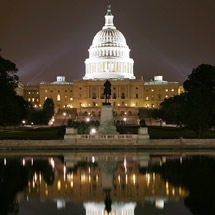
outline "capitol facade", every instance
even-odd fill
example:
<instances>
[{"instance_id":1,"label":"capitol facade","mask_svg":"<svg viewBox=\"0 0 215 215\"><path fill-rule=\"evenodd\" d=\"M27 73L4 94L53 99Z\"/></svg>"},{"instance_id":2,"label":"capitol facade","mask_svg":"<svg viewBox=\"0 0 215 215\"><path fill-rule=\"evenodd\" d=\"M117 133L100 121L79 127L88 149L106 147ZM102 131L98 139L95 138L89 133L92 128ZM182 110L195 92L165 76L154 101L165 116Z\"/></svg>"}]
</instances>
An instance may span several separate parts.
<instances>
[{"instance_id":1,"label":"capitol facade","mask_svg":"<svg viewBox=\"0 0 215 215\"><path fill-rule=\"evenodd\" d=\"M93 39L92 44L89 49L89 56L85 61L85 74L82 80L66 81L65 76L58 76L56 81L50 83L44 82L37 85L30 85L24 86L24 98L36 108L41 108L44 102L48 98L53 99L56 110L56 117L61 115L68 116L73 119L80 120L84 120L89 117L95 120L99 120L100 113L100 109L104 101L104 83L108 78L112 84L111 88L112 94L110 100L114 110L114 115L116 120L123 120L123 119L132 124L138 122L138 113L140 108L158 108L161 102L165 99L179 94L183 92L183 86L178 82L172 82L164 81L162 75L154 76L151 81L146 81L142 78L136 79L133 68L134 61L130 56L130 50L127 44L124 36L114 25L112 11L109 3L105 17L105 23L101 30L96 33Z\"/></svg>"}]
</instances>

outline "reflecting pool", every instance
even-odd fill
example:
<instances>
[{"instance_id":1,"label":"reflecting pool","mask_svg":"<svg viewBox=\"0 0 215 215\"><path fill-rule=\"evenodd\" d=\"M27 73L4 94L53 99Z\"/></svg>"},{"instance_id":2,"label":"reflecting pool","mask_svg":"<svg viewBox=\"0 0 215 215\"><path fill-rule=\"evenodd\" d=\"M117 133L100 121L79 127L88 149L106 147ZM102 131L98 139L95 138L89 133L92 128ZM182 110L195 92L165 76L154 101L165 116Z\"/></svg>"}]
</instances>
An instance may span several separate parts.
<instances>
[{"instance_id":1,"label":"reflecting pool","mask_svg":"<svg viewBox=\"0 0 215 215\"><path fill-rule=\"evenodd\" d=\"M71 214L80 215L143 215L141 214L152 215L162 214L169 215L192 215L205 215L215 214L215 153L206 153L202 154L198 152L187 153L175 152L168 153L150 152L80 152L70 152L28 152L18 153L12 152L0 153L0 214L41 215L53 214L51 215L63 215Z\"/></svg>"}]
</instances>

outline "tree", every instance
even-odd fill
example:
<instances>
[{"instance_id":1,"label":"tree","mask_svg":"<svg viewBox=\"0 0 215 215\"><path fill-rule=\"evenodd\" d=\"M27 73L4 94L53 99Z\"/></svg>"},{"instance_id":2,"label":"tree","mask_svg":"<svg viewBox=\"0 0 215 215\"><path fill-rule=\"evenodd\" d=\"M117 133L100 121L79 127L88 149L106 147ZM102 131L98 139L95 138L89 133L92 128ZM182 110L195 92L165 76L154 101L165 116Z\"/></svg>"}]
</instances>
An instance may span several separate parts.
<instances>
[{"instance_id":1,"label":"tree","mask_svg":"<svg viewBox=\"0 0 215 215\"><path fill-rule=\"evenodd\" d=\"M52 117L54 114L54 103L52 99L51 98L47 98L44 103L43 105L43 109L38 110L32 107L32 105L29 109L28 114L28 122L40 125L47 125L49 121Z\"/></svg>"},{"instance_id":2,"label":"tree","mask_svg":"<svg viewBox=\"0 0 215 215\"><path fill-rule=\"evenodd\" d=\"M187 108L186 102L187 98L187 94L185 93L183 94L174 96L164 100L160 105L160 110L155 112L153 115L160 115L160 118L166 122L178 125L186 124Z\"/></svg>"},{"instance_id":3,"label":"tree","mask_svg":"<svg viewBox=\"0 0 215 215\"><path fill-rule=\"evenodd\" d=\"M191 128L195 130L198 137L202 136L204 130L211 127L215 125L215 66L204 64L200 64L197 68L193 69L192 73L189 75L187 80L183 83L184 88L187 92L187 110L189 113L187 116L187 125Z\"/></svg>"},{"instance_id":4,"label":"tree","mask_svg":"<svg viewBox=\"0 0 215 215\"><path fill-rule=\"evenodd\" d=\"M12 125L16 125L20 123L22 119L26 118L27 112L27 102L21 97L17 95L15 90L17 86L19 78L16 74L17 70L16 65L12 62L3 58L0 55L0 109L0 124L1 126Z\"/></svg>"},{"instance_id":5,"label":"tree","mask_svg":"<svg viewBox=\"0 0 215 215\"><path fill-rule=\"evenodd\" d=\"M47 98L44 103L43 106L43 111L44 123L47 124L48 124L49 120L51 119L54 114L54 103L52 99L51 98Z\"/></svg>"}]
</instances>

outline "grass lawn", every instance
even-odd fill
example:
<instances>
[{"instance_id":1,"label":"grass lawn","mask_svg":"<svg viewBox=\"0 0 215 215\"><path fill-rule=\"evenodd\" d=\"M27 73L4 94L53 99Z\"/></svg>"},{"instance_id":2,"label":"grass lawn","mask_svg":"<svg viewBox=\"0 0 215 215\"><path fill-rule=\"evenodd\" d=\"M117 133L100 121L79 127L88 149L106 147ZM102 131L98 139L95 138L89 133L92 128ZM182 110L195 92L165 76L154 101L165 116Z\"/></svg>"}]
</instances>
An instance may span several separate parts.
<instances>
[{"instance_id":1,"label":"grass lawn","mask_svg":"<svg viewBox=\"0 0 215 215\"><path fill-rule=\"evenodd\" d=\"M195 132L191 130L185 128L169 127L163 127L153 126L149 126L148 129L149 134L151 139L177 139L181 137L186 138L192 139L193 138L197 138ZM137 134L138 132L138 126L118 126L117 129L117 131L123 134L129 134L127 133L133 134ZM201 138L215 138L215 131L205 131L203 137Z\"/></svg>"},{"instance_id":2,"label":"grass lawn","mask_svg":"<svg viewBox=\"0 0 215 215\"><path fill-rule=\"evenodd\" d=\"M28 128L20 128L9 130L1 130L0 133L0 140L14 139L15 140L50 140L63 139L64 135L64 127L52 127L50 128L34 128L36 129Z\"/></svg>"},{"instance_id":3,"label":"grass lawn","mask_svg":"<svg viewBox=\"0 0 215 215\"><path fill-rule=\"evenodd\" d=\"M0 140L8 140L6 139L19 140L52 140L63 139L64 135L65 129L64 127L51 127L47 128L38 128L34 129L30 128L19 128L8 130L0 130ZM149 134L151 139L177 139L181 137L186 138L196 138L196 135L194 131L185 128L167 127L155 127L149 126L148 129ZM118 125L117 130L120 134L137 134L138 132L138 126L119 126ZM214 138L215 140L215 131L205 131L203 137L204 138Z\"/></svg>"}]
</instances>

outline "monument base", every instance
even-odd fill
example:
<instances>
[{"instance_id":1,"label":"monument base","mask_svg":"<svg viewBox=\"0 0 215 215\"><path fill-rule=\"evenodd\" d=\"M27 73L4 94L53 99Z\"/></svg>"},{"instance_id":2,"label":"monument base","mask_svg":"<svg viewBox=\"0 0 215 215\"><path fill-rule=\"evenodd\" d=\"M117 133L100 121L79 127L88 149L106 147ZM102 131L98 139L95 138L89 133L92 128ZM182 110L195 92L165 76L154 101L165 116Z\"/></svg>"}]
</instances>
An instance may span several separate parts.
<instances>
[{"instance_id":1,"label":"monument base","mask_svg":"<svg viewBox=\"0 0 215 215\"><path fill-rule=\"evenodd\" d=\"M145 144L149 144L150 142L148 132L148 128L144 127L140 127L138 131L138 134L118 134L116 127L114 124L113 111L112 105L108 103L104 103L101 108L100 125L97 132L94 134L78 134L77 129L73 128L66 128L66 133L64 137L64 143L72 144L73 145L89 145L96 146L107 145L105 146L117 145L121 146L123 145L127 147L130 146Z\"/></svg>"},{"instance_id":2,"label":"monument base","mask_svg":"<svg viewBox=\"0 0 215 215\"><path fill-rule=\"evenodd\" d=\"M101 134L118 134L117 129L116 131L116 126L114 124L113 112L113 108L110 103L103 103L102 107L101 108L100 125L98 129L98 133Z\"/></svg>"}]
</instances>

